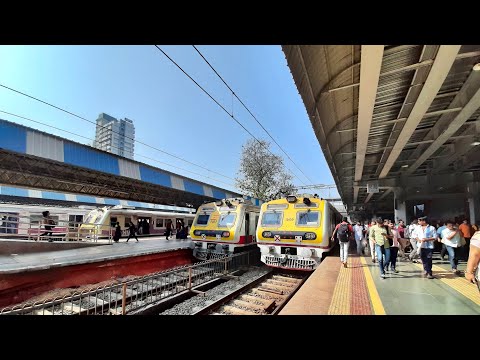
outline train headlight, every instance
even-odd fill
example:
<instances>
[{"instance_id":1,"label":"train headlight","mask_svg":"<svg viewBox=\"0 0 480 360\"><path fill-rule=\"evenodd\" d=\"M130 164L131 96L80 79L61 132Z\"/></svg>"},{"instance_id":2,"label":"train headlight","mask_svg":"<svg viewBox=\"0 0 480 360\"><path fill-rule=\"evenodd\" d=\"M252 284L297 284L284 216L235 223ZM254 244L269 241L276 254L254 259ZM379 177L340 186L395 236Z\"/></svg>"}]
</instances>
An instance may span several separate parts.
<instances>
[{"instance_id":1,"label":"train headlight","mask_svg":"<svg viewBox=\"0 0 480 360\"><path fill-rule=\"evenodd\" d=\"M229 231L225 231L223 232L222 233L222 237L229 237L230 236L230 232Z\"/></svg>"},{"instance_id":2,"label":"train headlight","mask_svg":"<svg viewBox=\"0 0 480 360\"><path fill-rule=\"evenodd\" d=\"M269 231L264 231L262 234L263 237L266 238L270 238L272 237L272 233Z\"/></svg>"},{"instance_id":3,"label":"train headlight","mask_svg":"<svg viewBox=\"0 0 480 360\"><path fill-rule=\"evenodd\" d=\"M195 230L194 233L195 236L200 236L201 235L201 231L199 230Z\"/></svg>"},{"instance_id":4,"label":"train headlight","mask_svg":"<svg viewBox=\"0 0 480 360\"><path fill-rule=\"evenodd\" d=\"M316 239L316 234L312 232L309 232L305 233L305 239L310 240L312 240Z\"/></svg>"}]
</instances>

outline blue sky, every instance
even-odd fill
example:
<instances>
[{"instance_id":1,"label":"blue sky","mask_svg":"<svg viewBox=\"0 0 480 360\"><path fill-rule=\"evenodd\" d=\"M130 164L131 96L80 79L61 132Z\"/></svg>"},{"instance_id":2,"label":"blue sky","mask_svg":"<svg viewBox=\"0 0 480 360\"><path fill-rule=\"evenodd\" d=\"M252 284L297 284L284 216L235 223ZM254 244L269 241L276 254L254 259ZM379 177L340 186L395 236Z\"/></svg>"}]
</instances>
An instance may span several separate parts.
<instances>
[{"instance_id":1,"label":"blue sky","mask_svg":"<svg viewBox=\"0 0 480 360\"><path fill-rule=\"evenodd\" d=\"M44 100L93 121L102 111L119 119L125 117L134 120L136 139L235 179L239 165L242 146L250 136L158 50L153 46L103 46L0 46L0 83ZM316 184L333 184L334 182L295 85L280 46L200 46L196 46L263 125L310 179ZM94 125L0 87L0 110L24 116L93 139L95 135ZM232 108L232 94L191 46L159 46L230 112ZM236 192L233 180L217 175L136 143L135 148L135 160L142 162ZM255 136L270 141L272 152L283 157L286 165L297 177L292 180L295 185L311 184L286 157L236 99L233 99L234 116ZM88 140L0 112L1 118L86 144ZM138 156L143 155L202 175L195 174ZM338 196L337 192L332 190L330 196ZM328 190L320 195L328 197Z\"/></svg>"}]
</instances>

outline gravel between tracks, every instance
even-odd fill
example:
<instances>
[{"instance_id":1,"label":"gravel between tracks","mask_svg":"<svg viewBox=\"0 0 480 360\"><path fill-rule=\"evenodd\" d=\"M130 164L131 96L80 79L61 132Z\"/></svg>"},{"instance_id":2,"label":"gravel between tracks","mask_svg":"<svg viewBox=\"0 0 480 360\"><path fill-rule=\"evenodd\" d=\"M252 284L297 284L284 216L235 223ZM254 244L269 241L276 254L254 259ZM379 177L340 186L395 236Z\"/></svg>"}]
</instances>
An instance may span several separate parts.
<instances>
[{"instance_id":1,"label":"gravel between tracks","mask_svg":"<svg viewBox=\"0 0 480 360\"><path fill-rule=\"evenodd\" d=\"M160 315L190 315L209 305L223 297L237 290L255 279L260 277L269 271L269 269L263 267L250 270L235 279L232 279L217 286L205 292L205 296L197 295L179 304L177 304L171 308L159 314Z\"/></svg>"}]
</instances>

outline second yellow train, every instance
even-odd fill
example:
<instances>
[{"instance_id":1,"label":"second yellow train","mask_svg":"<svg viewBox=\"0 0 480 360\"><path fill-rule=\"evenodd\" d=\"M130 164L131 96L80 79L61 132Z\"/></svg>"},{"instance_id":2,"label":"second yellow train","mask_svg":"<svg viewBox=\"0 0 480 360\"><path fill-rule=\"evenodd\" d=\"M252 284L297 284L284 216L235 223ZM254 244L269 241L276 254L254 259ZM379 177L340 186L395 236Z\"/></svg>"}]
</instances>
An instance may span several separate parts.
<instances>
[{"instance_id":1,"label":"second yellow train","mask_svg":"<svg viewBox=\"0 0 480 360\"><path fill-rule=\"evenodd\" d=\"M261 251L261 261L268 266L296 270L312 271L320 264L322 257L336 245L337 240L331 241L331 236L337 223L341 222L341 214L327 201L311 195L291 195L284 198L270 201L261 205L260 217L257 229L257 243Z\"/></svg>"}]
</instances>

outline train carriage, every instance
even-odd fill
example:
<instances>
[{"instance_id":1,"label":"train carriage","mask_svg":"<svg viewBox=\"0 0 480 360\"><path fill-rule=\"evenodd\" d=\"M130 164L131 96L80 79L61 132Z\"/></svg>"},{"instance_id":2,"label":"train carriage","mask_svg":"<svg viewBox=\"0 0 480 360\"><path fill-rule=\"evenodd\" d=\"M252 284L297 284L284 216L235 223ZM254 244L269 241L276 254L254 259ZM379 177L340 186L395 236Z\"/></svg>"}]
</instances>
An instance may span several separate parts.
<instances>
[{"instance_id":1,"label":"train carriage","mask_svg":"<svg viewBox=\"0 0 480 360\"><path fill-rule=\"evenodd\" d=\"M246 200L242 198L230 198L204 204L198 208L190 233L191 238L194 243L194 257L202 260L215 257L223 256L247 250L256 246L255 234L259 216L259 207L252 204L251 200Z\"/></svg>"},{"instance_id":2,"label":"train carriage","mask_svg":"<svg viewBox=\"0 0 480 360\"><path fill-rule=\"evenodd\" d=\"M83 222L84 216L88 214L92 207L84 206L74 206L70 207L20 204L0 204L0 237L32 238L37 238L46 231L42 222L43 218L42 212L46 210L50 211L50 217L56 224L52 231L52 237L57 238L67 238L74 235L79 225Z\"/></svg>"},{"instance_id":3,"label":"train carriage","mask_svg":"<svg viewBox=\"0 0 480 360\"><path fill-rule=\"evenodd\" d=\"M324 254L332 250L337 240L331 241L331 236L337 222L341 221L341 215L334 207L325 200L307 194L300 196L292 195L285 198L270 201L262 204L257 232L257 242L261 252L261 261L269 266L290 269L310 271L315 269L320 263Z\"/></svg>"},{"instance_id":4,"label":"train carriage","mask_svg":"<svg viewBox=\"0 0 480 360\"><path fill-rule=\"evenodd\" d=\"M138 235L152 235L163 236L166 231L167 223L171 221L173 233L175 233L177 224L181 222L186 226L190 227L193 222L195 215L189 212L172 212L153 210L144 210L118 205L113 207L105 207L92 210L85 218L84 223L80 227L80 237L85 238L113 237L115 224L119 222L122 232L122 236L127 236L129 232L128 228L130 220L137 228ZM187 211L194 211L192 208ZM138 226L144 223L144 226Z\"/></svg>"}]
</instances>

